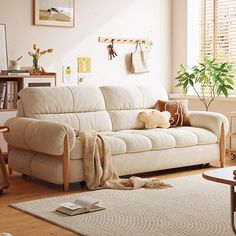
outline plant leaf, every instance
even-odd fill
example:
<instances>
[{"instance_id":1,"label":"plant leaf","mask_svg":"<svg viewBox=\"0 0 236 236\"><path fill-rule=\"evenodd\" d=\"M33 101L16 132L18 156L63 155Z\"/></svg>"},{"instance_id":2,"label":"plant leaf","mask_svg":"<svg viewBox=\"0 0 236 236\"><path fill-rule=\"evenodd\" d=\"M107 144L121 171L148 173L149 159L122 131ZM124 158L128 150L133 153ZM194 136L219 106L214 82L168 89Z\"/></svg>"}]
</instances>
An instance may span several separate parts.
<instances>
[{"instance_id":1,"label":"plant leaf","mask_svg":"<svg viewBox=\"0 0 236 236\"><path fill-rule=\"evenodd\" d=\"M217 90L217 96L219 96L221 92L221 87L218 87Z\"/></svg>"},{"instance_id":2,"label":"plant leaf","mask_svg":"<svg viewBox=\"0 0 236 236\"><path fill-rule=\"evenodd\" d=\"M234 88L232 86L225 84L224 87L228 89L233 90Z\"/></svg>"},{"instance_id":3,"label":"plant leaf","mask_svg":"<svg viewBox=\"0 0 236 236\"><path fill-rule=\"evenodd\" d=\"M174 86L176 87L182 87L183 86L182 83L179 83Z\"/></svg>"},{"instance_id":4,"label":"plant leaf","mask_svg":"<svg viewBox=\"0 0 236 236\"><path fill-rule=\"evenodd\" d=\"M194 79L195 77L195 75L194 74L190 74L189 78Z\"/></svg>"},{"instance_id":5,"label":"plant leaf","mask_svg":"<svg viewBox=\"0 0 236 236\"><path fill-rule=\"evenodd\" d=\"M187 90L188 91L187 87L183 87L183 93L186 97L187 94Z\"/></svg>"},{"instance_id":6,"label":"plant leaf","mask_svg":"<svg viewBox=\"0 0 236 236\"><path fill-rule=\"evenodd\" d=\"M194 87L194 83L193 80L190 79L189 82L192 87Z\"/></svg>"},{"instance_id":7,"label":"plant leaf","mask_svg":"<svg viewBox=\"0 0 236 236\"><path fill-rule=\"evenodd\" d=\"M187 87L188 83L188 80L186 80L183 85L183 87Z\"/></svg>"},{"instance_id":8,"label":"plant leaf","mask_svg":"<svg viewBox=\"0 0 236 236\"><path fill-rule=\"evenodd\" d=\"M226 97L228 97L228 90L224 87L221 88L223 93L225 96Z\"/></svg>"},{"instance_id":9,"label":"plant leaf","mask_svg":"<svg viewBox=\"0 0 236 236\"><path fill-rule=\"evenodd\" d=\"M226 80L229 84L234 85L234 82L231 78L227 77L226 76Z\"/></svg>"}]
</instances>

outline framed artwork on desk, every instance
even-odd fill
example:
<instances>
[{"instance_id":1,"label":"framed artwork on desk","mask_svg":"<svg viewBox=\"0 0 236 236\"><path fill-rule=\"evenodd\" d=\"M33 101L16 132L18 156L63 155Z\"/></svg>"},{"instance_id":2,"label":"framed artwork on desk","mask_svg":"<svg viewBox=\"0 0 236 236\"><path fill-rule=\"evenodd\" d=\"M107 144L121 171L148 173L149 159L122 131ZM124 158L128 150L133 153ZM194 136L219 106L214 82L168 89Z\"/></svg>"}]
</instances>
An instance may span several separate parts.
<instances>
[{"instance_id":1,"label":"framed artwork on desk","mask_svg":"<svg viewBox=\"0 0 236 236\"><path fill-rule=\"evenodd\" d=\"M0 24L0 70L7 70L8 68L8 61L7 46L6 29L6 25L4 24Z\"/></svg>"},{"instance_id":2,"label":"framed artwork on desk","mask_svg":"<svg viewBox=\"0 0 236 236\"><path fill-rule=\"evenodd\" d=\"M75 0L34 0L34 23L35 25L44 26L48 26L67 27L74 27L75 21Z\"/></svg>"}]
</instances>

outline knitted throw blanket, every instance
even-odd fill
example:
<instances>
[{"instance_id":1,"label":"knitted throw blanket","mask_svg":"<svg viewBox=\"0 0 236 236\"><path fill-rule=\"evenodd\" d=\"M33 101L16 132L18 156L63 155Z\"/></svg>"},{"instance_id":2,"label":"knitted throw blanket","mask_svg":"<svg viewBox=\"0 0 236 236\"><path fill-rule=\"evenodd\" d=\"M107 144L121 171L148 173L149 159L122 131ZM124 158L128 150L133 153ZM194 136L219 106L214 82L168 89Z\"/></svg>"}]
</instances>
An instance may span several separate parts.
<instances>
[{"instance_id":1,"label":"knitted throw blanket","mask_svg":"<svg viewBox=\"0 0 236 236\"><path fill-rule=\"evenodd\" d=\"M85 179L87 186L90 190L94 190L102 188L118 189L123 190L129 190L141 188L162 189L172 187L171 185L161 182L156 178L149 178L131 177L128 179L121 179L117 174L112 165L112 160L110 148L101 135L94 131L89 131L87 132L80 132L79 136L83 144L84 150L84 161L83 159L84 167L84 173Z\"/></svg>"}]
</instances>

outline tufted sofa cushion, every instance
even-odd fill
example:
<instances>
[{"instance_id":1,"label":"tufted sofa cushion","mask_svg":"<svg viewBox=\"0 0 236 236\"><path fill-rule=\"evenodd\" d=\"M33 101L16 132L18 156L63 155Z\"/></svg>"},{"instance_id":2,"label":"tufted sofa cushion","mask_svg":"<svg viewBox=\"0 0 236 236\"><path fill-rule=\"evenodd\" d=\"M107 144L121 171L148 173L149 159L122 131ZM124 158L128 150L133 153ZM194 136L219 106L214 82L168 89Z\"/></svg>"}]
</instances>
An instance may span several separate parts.
<instances>
[{"instance_id":1,"label":"tufted sofa cushion","mask_svg":"<svg viewBox=\"0 0 236 236\"><path fill-rule=\"evenodd\" d=\"M143 111L149 111L154 108L155 104L158 100L167 100L168 98L166 91L160 86L156 85L152 86L140 85L132 85L128 86L107 86L99 87L104 97L106 109L110 116L112 123L112 130L116 131L128 129L140 129L144 128L144 123L139 120L138 114Z\"/></svg>"},{"instance_id":2,"label":"tufted sofa cushion","mask_svg":"<svg viewBox=\"0 0 236 236\"><path fill-rule=\"evenodd\" d=\"M20 101L18 104L18 116L22 116L42 120L56 121L65 123L73 128L73 129L82 131L92 129L99 131L108 131L112 130L111 120L108 113L105 109L105 104L103 96L99 88L94 86L80 86L78 87L45 87L44 89L36 88L25 88L19 92Z\"/></svg>"},{"instance_id":3,"label":"tufted sofa cushion","mask_svg":"<svg viewBox=\"0 0 236 236\"><path fill-rule=\"evenodd\" d=\"M142 152L156 150L187 147L190 146L200 145L211 144L217 143L217 136L213 132L203 128L191 127L177 127L179 128L161 129L161 128L146 130L126 130L114 132L99 132L110 145L112 155L116 155L128 153ZM82 159L82 146L78 138L76 144L71 154L71 159Z\"/></svg>"}]
</instances>

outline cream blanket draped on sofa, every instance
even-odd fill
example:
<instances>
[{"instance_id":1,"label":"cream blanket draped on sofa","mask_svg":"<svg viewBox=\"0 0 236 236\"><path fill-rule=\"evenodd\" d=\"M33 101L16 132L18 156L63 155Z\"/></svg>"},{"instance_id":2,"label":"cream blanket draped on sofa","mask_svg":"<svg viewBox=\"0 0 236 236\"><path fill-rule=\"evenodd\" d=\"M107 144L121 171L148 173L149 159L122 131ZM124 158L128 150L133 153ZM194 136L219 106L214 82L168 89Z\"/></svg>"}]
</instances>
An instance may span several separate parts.
<instances>
[{"instance_id":1,"label":"cream blanket draped on sofa","mask_svg":"<svg viewBox=\"0 0 236 236\"><path fill-rule=\"evenodd\" d=\"M120 179L112 165L112 160L110 148L101 135L99 135L96 131L80 132L79 136L83 144L84 150L84 173L85 179L87 186L90 190L94 190L102 188L107 188L125 190L137 189L142 187L147 188L163 189L171 186L160 181L156 178L149 178L131 177L128 179Z\"/></svg>"}]
</instances>

